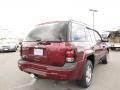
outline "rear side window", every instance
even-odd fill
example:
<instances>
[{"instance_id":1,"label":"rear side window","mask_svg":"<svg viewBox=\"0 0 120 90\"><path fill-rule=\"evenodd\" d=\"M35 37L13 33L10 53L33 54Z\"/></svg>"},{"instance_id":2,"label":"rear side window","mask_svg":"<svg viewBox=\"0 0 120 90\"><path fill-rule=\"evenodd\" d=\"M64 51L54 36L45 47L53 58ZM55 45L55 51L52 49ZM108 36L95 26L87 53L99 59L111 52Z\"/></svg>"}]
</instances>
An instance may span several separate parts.
<instances>
[{"instance_id":1,"label":"rear side window","mask_svg":"<svg viewBox=\"0 0 120 90\"><path fill-rule=\"evenodd\" d=\"M100 42L101 42L101 38L99 34L95 31L91 30L88 29L89 33L87 36L89 38L91 38L91 42L95 43Z\"/></svg>"},{"instance_id":2,"label":"rear side window","mask_svg":"<svg viewBox=\"0 0 120 90\"><path fill-rule=\"evenodd\" d=\"M72 41L78 41L85 42L86 40L86 32L85 27L79 24L72 22L72 34L71 38L72 36Z\"/></svg>"},{"instance_id":3,"label":"rear side window","mask_svg":"<svg viewBox=\"0 0 120 90\"><path fill-rule=\"evenodd\" d=\"M95 31L87 29L89 30L89 35L88 35L90 39L91 37L91 42L94 43L96 42L95 35Z\"/></svg>"},{"instance_id":4,"label":"rear side window","mask_svg":"<svg viewBox=\"0 0 120 90\"><path fill-rule=\"evenodd\" d=\"M45 41L67 41L67 37L68 27L68 22L55 22L57 23L52 23L40 25L38 26L29 33L25 40L26 41L34 41L38 40Z\"/></svg>"},{"instance_id":5,"label":"rear side window","mask_svg":"<svg viewBox=\"0 0 120 90\"><path fill-rule=\"evenodd\" d=\"M101 39L100 35L96 32L95 31L95 36L96 42L101 42Z\"/></svg>"}]
</instances>

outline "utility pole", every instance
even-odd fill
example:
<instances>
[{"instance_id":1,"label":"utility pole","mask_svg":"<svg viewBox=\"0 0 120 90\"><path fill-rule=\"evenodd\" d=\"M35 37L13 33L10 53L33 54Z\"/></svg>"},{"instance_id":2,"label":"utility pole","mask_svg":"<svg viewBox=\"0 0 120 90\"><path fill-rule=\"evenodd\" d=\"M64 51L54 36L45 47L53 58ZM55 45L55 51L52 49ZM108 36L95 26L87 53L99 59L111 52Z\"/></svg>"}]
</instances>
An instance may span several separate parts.
<instances>
[{"instance_id":1,"label":"utility pole","mask_svg":"<svg viewBox=\"0 0 120 90\"><path fill-rule=\"evenodd\" d=\"M94 13L99 11L94 9L89 9L89 12L90 10L93 14L93 29L95 29L95 17Z\"/></svg>"}]
</instances>

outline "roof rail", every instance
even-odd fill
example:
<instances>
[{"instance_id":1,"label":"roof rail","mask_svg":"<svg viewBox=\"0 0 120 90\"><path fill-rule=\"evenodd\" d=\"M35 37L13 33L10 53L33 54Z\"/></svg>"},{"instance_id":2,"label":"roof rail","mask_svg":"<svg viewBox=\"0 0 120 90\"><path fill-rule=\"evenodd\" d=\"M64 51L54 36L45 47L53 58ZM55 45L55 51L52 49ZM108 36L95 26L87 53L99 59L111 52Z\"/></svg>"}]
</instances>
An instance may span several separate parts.
<instances>
[{"instance_id":1,"label":"roof rail","mask_svg":"<svg viewBox=\"0 0 120 90\"><path fill-rule=\"evenodd\" d=\"M89 26L87 24L80 21L78 21L70 19L71 22L74 22L83 26Z\"/></svg>"}]
</instances>

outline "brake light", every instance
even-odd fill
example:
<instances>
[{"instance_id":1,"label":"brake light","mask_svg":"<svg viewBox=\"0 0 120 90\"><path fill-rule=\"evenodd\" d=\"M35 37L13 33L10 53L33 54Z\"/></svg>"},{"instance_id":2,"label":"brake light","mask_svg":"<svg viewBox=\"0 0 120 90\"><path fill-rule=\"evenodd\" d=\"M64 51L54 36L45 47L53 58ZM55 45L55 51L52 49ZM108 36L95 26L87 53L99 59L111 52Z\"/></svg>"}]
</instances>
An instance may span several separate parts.
<instances>
[{"instance_id":1,"label":"brake light","mask_svg":"<svg viewBox=\"0 0 120 90\"><path fill-rule=\"evenodd\" d=\"M66 49L66 61L67 63L71 63L75 62L75 50L73 48L69 47Z\"/></svg>"}]
</instances>

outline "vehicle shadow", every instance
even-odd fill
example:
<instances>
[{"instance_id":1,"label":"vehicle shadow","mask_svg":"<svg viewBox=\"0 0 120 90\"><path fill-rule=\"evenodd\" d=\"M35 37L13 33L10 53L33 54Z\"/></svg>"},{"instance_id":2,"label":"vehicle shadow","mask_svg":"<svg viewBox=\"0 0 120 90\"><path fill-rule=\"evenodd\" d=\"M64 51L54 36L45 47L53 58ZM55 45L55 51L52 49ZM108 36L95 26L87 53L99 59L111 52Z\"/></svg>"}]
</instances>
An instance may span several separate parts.
<instances>
[{"instance_id":1,"label":"vehicle shadow","mask_svg":"<svg viewBox=\"0 0 120 90\"><path fill-rule=\"evenodd\" d=\"M3 51L5 52L0 52L0 54L12 53L17 52L15 51Z\"/></svg>"},{"instance_id":2,"label":"vehicle shadow","mask_svg":"<svg viewBox=\"0 0 120 90\"><path fill-rule=\"evenodd\" d=\"M25 85L22 85L12 89L10 90L85 90L87 89L83 89L79 86L77 86L75 81L57 81L45 79L40 79L36 80L34 82L34 80L30 82Z\"/></svg>"},{"instance_id":3,"label":"vehicle shadow","mask_svg":"<svg viewBox=\"0 0 120 90\"><path fill-rule=\"evenodd\" d=\"M94 74L91 86L87 88L82 88L76 84L76 81L58 81L47 79L41 79L43 78L36 79L32 78L31 82L29 82L25 84L20 85L12 89L9 90L89 90L87 89L92 90L93 90L93 89L96 84L96 79L99 78L95 76L99 73L99 77L100 75L99 71L100 73L105 67L106 69L106 65L100 64L99 64L95 67L94 72Z\"/></svg>"}]
</instances>

